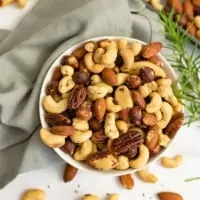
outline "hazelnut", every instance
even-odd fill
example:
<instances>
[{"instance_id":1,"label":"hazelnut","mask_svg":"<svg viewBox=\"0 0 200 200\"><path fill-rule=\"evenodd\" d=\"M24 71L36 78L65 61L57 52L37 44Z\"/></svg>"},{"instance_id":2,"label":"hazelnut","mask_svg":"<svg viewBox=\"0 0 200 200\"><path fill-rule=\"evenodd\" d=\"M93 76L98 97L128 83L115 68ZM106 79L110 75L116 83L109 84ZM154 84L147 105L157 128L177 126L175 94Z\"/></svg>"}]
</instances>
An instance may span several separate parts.
<instances>
[{"instance_id":1,"label":"hazelnut","mask_svg":"<svg viewBox=\"0 0 200 200\"><path fill-rule=\"evenodd\" d=\"M131 89L137 89L141 84L141 80L139 76L131 76L127 77L127 82L126 83L130 90Z\"/></svg>"},{"instance_id":2,"label":"hazelnut","mask_svg":"<svg viewBox=\"0 0 200 200\"><path fill-rule=\"evenodd\" d=\"M156 124L157 122L156 116L154 114L150 113L144 113L142 120L143 124L148 126L152 126Z\"/></svg>"},{"instance_id":3,"label":"hazelnut","mask_svg":"<svg viewBox=\"0 0 200 200\"><path fill-rule=\"evenodd\" d=\"M135 106L130 110L129 115L131 122L135 125L140 125L141 124L142 114L141 108L139 106Z\"/></svg>"},{"instance_id":4,"label":"hazelnut","mask_svg":"<svg viewBox=\"0 0 200 200\"><path fill-rule=\"evenodd\" d=\"M77 84L86 84L88 82L89 78L89 73L85 71L77 71L79 72L75 72L73 76L73 81Z\"/></svg>"},{"instance_id":5,"label":"hazelnut","mask_svg":"<svg viewBox=\"0 0 200 200\"><path fill-rule=\"evenodd\" d=\"M140 75L141 79L145 82L152 82L155 78L155 72L149 67L142 67L140 70Z\"/></svg>"},{"instance_id":6,"label":"hazelnut","mask_svg":"<svg viewBox=\"0 0 200 200\"><path fill-rule=\"evenodd\" d=\"M92 115L92 113L90 109L86 107L80 107L76 112L76 117L82 120L84 120L89 121L87 120L91 119Z\"/></svg>"},{"instance_id":7,"label":"hazelnut","mask_svg":"<svg viewBox=\"0 0 200 200\"><path fill-rule=\"evenodd\" d=\"M92 118L89 122L89 124L90 128L94 131L98 131L103 128L103 127L102 123L98 122L95 118Z\"/></svg>"}]
</instances>

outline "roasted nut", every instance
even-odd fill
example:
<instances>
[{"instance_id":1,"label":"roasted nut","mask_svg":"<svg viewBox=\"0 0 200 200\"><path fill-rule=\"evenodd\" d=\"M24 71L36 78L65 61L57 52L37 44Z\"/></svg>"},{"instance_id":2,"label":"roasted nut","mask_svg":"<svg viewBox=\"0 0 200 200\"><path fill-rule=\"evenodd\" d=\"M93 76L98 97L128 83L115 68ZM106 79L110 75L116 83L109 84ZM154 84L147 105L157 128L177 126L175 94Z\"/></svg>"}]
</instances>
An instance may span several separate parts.
<instances>
[{"instance_id":1,"label":"roasted nut","mask_svg":"<svg viewBox=\"0 0 200 200\"><path fill-rule=\"evenodd\" d=\"M122 49L126 48L126 47L128 43L127 39L120 39L118 40L117 41L117 45L118 49Z\"/></svg>"},{"instance_id":2,"label":"roasted nut","mask_svg":"<svg viewBox=\"0 0 200 200\"><path fill-rule=\"evenodd\" d=\"M162 47L162 43L158 42L153 42L149 44L143 46L142 51L142 53L141 53L144 58L149 58L156 55L159 51L160 53L160 51Z\"/></svg>"},{"instance_id":3,"label":"roasted nut","mask_svg":"<svg viewBox=\"0 0 200 200\"><path fill-rule=\"evenodd\" d=\"M133 107L133 102L130 91L129 90L126 86L120 86L116 89L115 94L115 99L120 106L124 109L125 108L129 108Z\"/></svg>"},{"instance_id":4,"label":"roasted nut","mask_svg":"<svg viewBox=\"0 0 200 200\"><path fill-rule=\"evenodd\" d=\"M46 128L41 128L40 131L40 137L44 144L50 147L51 148L58 148L64 145L65 144L65 140L66 136L63 136L55 135L52 133Z\"/></svg>"},{"instance_id":5,"label":"roasted nut","mask_svg":"<svg viewBox=\"0 0 200 200\"><path fill-rule=\"evenodd\" d=\"M184 14L189 20L193 20L194 16L194 7L191 0L185 0L183 3L183 10Z\"/></svg>"},{"instance_id":6,"label":"roasted nut","mask_svg":"<svg viewBox=\"0 0 200 200\"><path fill-rule=\"evenodd\" d=\"M109 194L108 198L106 199L109 200L119 200L120 196L119 198L119 194Z\"/></svg>"},{"instance_id":7,"label":"roasted nut","mask_svg":"<svg viewBox=\"0 0 200 200\"><path fill-rule=\"evenodd\" d=\"M129 168L129 161L128 157L122 155L118 157L118 164L116 168L117 169L121 170L125 170Z\"/></svg>"},{"instance_id":8,"label":"roasted nut","mask_svg":"<svg viewBox=\"0 0 200 200\"><path fill-rule=\"evenodd\" d=\"M112 151L117 155L125 153L133 149L137 149L143 142L144 140L140 133L136 132L128 132L130 133L120 135L119 138L113 140L111 146Z\"/></svg>"},{"instance_id":9,"label":"roasted nut","mask_svg":"<svg viewBox=\"0 0 200 200\"><path fill-rule=\"evenodd\" d=\"M81 131L85 131L89 130L89 125L87 121L76 118L73 118L73 123L72 124L75 129Z\"/></svg>"},{"instance_id":10,"label":"roasted nut","mask_svg":"<svg viewBox=\"0 0 200 200\"><path fill-rule=\"evenodd\" d=\"M73 81L71 76L66 76L62 78L59 83L58 88L59 92L62 94L67 92L71 90L75 85L74 81Z\"/></svg>"},{"instance_id":11,"label":"roasted nut","mask_svg":"<svg viewBox=\"0 0 200 200\"><path fill-rule=\"evenodd\" d=\"M149 113L154 113L161 109L161 108L163 104L161 96L156 92L154 92L149 95L151 99L150 103L146 105L146 111Z\"/></svg>"},{"instance_id":12,"label":"roasted nut","mask_svg":"<svg viewBox=\"0 0 200 200\"><path fill-rule=\"evenodd\" d=\"M154 114L148 113L144 113L142 119L143 124L148 126L152 126L156 124L157 122L156 116Z\"/></svg>"},{"instance_id":13,"label":"roasted nut","mask_svg":"<svg viewBox=\"0 0 200 200\"><path fill-rule=\"evenodd\" d=\"M93 58L95 62L95 63L100 64L101 62L101 58L104 53L105 53L105 49L103 48L97 48L95 52L94 53Z\"/></svg>"},{"instance_id":14,"label":"roasted nut","mask_svg":"<svg viewBox=\"0 0 200 200\"><path fill-rule=\"evenodd\" d=\"M123 175L119 177L120 182L122 186L126 189L130 189L128 190L133 189L134 185L134 181L132 176L129 174L125 175Z\"/></svg>"},{"instance_id":15,"label":"roasted nut","mask_svg":"<svg viewBox=\"0 0 200 200\"><path fill-rule=\"evenodd\" d=\"M113 86L117 85L117 76L113 70L111 69L105 68L102 72L101 76L104 82L108 84L109 85Z\"/></svg>"},{"instance_id":16,"label":"roasted nut","mask_svg":"<svg viewBox=\"0 0 200 200\"><path fill-rule=\"evenodd\" d=\"M117 73L117 86L119 86L125 83L127 78L129 75L126 73Z\"/></svg>"},{"instance_id":17,"label":"roasted nut","mask_svg":"<svg viewBox=\"0 0 200 200\"><path fill-rule=\"evenodd\" d=\"M96 144L102 143L106 143L105 142L108 138L105 134L103 129L102 129L98 131L93 133L91 139L92 142Z\"/></svg>"},{"instance_id":18,"label":"roasted nut","mask_svg":"<svg viewBox=\"0 0 200 200\"><path fill-rule=\"evenodd\" d=\"M161 159L161 163L163 167L170 168L174 168L179 167L183 160L183 156L182 155L178 155L176 156L171 158L169 157L162 157Z\"/></svg>"},{"instance_id":19,"label":"roasted nut","mask_svg":"<svg viewBox=\"0 0 200 200\"><path fill-rule=\"evenodd\" d=\"M131 76L128 76L126 80L126 85L127 83L128 88L133 89L137 89L141 84L142 83L140 77L138 76L133 76L135 75Z\"/></svg>"},{"instance_id":20,"label":"roasted nut","mask_svg":"<svg viewBox=\"0 0 200 200\"><path fill-rule=\"evenodd\" d=\"M30 189L26 191L23 195L22 200L45 200L45 192L43 190L37 189Z\"/></svg>"},{"instance_id":21,"label":"roasted nut","mask_svg":"<svg viewBox=\"0 0 200 200\"><path fill-rule=\"evenodd\" d=\"M135 125L140 125L141 124L142 114L141 108L139 106L135 106L131 109L130 109L129 113L130 121Z\"/></svg>"},{"instance_id":22,"label":"roasted nut","mask_svg":"<svg viewBox=\"0 0 200 200\"><path fill-rule=\"evenodd\" d=\"M86 195L80 200L100 200L100 198L98 196L90 194Z\"/></svg>"},{"instance_id":23,"label":"roasted nut","mask_svg":"<svg viewBox=\"0 0 200 200\"><path fill-rule=\"evenodd\" d=\"M126 133L128 130L128 125L125 121L121 120L117 120L116 123L116 125L118 129L121 133Z\"/></svg>"},{"instance_id":24,"label":"roasted nut","mask_svg":"<svg viewBox=\"0 0 200 200\"><path fill-rule=\"evenodd\" d=\"M132 97L135 104L139 106L142 110L146 107L146 103L144 99L138 91L133 91L132 93Z\"/></svg>"},{"instance_id":25,"label":"roasted nut","mask_svg":"<svg viewBox=\"0 0 200 200\"><path fill-rule=\"evenodd\" d=\"M74 68L78 68L79 64L79 63L76 57L72 55L73 56L64 56L61 62L63 66L64 65L68 65L73 67Z\"/></svg>"},{"instance_id":26,"label":"roasted nut","mask_svg":"<svg viewBox=\"0 0 200 200\"><path fill-rule=\"evenodd\" d=\"M198 29L200 29L200 16L195 16L194 21L195 24ZM188 1L189 0L187 0L187 1Z\"/></svg>"},{"instance_id":27,"label":"roasted nut","mask_svg":"<svg viewBox=\"0 0 200 200\"><path fill-rule=\"evenodd\" d=\"M79 72L75 72L73 76L73 81L77 84L86 84L89 80L89 73L85 71L77 71Z\"/></svg>"},{"instance_id":28,"label":"roasted nut","mask_svg":"<svg viewBox=\"0 0 200 200\"><path fill-rule=\"evenodd\" d=\"M139 55L142 49L142 44L138 42L133 42L135 43L131 43L129 46L130 49L132 50L135 57Z\"/></svg>"},{"instance_id":29,"label":"roasted nut","mask_svg":"<svg viewBox=\"0 0 200 200\"><path fill-rule=\"evenodd\" d=\"M61 72L63 76L72 76L74 73L74 68L70 66L66 65L62 66L61 67Z\"/></svg>"},{"instance_id":30,"label":"roasted nut","mask_svg":"<svg viewBox=\"0 0 200 200\"><path fill-rule=\"evenodd\" d=\"M49 95L51 95L54 99L54 96L60 95L59 91L58 93L58 88L59 82L57 81L53 81L49 82L49 83L46 88L46 94Z\"/></svg>"},{"instance_id":31,"label":"roasted nut","mask_svg":"<svg viewBox=\"0 0 200 200\"><path fill-rule=\"evenodd\" d=\"M72 141L73 142L79 144L84 142L88 140L92 135L92 131L88 130L86 131L76 131L74 135L73 133L72 137L71 135L70 138Z\"/></svg>"},{"instance_id":32,"label":"roasted nut","mask_svg":"<svg viewBox=\"0 0 200 200\"><path fill-rule=\"evenodd\" d=\"M73 180L75 177L78 171L77 168L74 167L69 164L67 164L64 171L64 175L63 178L64 182L68 182Z\"/></svg>"},{"instance_id":33,"label":"roasted nut","mask_svg":"<svg viewBox=\"0 0 200 200\"><path fill-rule=\"evenodd\" d=\"M120 111L122 109L120 105L118 105L114 104L113 99L112 97L107 97L106 100L106 109L110 112L116 113Z\"/></svg>"},{"instance_id":34,"label":"roasted nut","mask_svg":"<svg viewBox=\"0 0 200 200\"><path fill-rule=\"evenodd\" d=\"M149 183L156 183L158 180L158 178L153 174L149 172L148 168L144 168L146 169L142 169L138 171L137 170L137 174L140 178L141 179L146 182Z\"/></svg>"},{"instance_id":35,"label":"roasted nut","mask_svg":"<svg viewBox=\"0 0 200 200\"><path fill-rule=\"evenodd\" d=\"M126 49L121 49L120 52L120 54L123 60L123 64L121 68L119 69L123 72L129 72L131 69L134 62L134 54L132 50L128 48L124 48Z\"/></svg>"},{"instance_id":36,"label":"roasted nut","mask_svg":"<svg viewBox=\"0 0 200 200\"><path fill-rule=\"evenodd\" d=\"M76 117L82 120L83 120L87 121L91 119L92 115L92 113L90 109L90 108L85 107L84 109L84 107L80 107L77 111L76 113Z\"/></svg>"},{"instance_id":37,"label":"roasted nut","mask_svg":"<svg viewBox=\"0 0 200 200\"><path fill-rule=\"evenodd\" d=\"M61 114L55 113L46 113L45 116L45 120L50 127L57 126L64 126L71 125L71 120L67 117Z\"/></svg>"},{"instance_id":38,"label":"roasted nut","mask_svg":"<svg viewBox=\"0 0 200 200\"><path fill-rule=\"evenodd\" d=\"M87 94L87 91L85 87L81 86L77 87L75 87L72 91L69 97L68 102L68 108L73 109L78 109L81 104L83 103L86 98Z\"/></svg>"},{"instance_id":39,"label":"roasted nut","mask_svg":"<svg viewBox=\"0 0 200 200\"><path fill-rule=\"evenodd\" d=\"M143 84L145 85L140 86L138 90L142 97L145 98L149 96L152 92L152 91L156 91L158 88L158 87L157 83L153 81L153 82Z\"/></svg>"},{"instance_id":40,"label":"roasted nut","mask_svg":"<svg viewBox=\"0 0 200 200\"><path fill-rule=\"evenodd\" d=\"M91 166L97 169L106 171L109 170L114 169L118 164L118 162L116 158L111 154L107 152L97 152L97 153L90 155L87 160L87 163Z\"/></svg>"},{"instance_id":41,"label":"roasted nut","mask_svg":"<svg viewBox=\"0 0 200 200\"><path fill-rule=\"evenodd\" d=\"M86 52L84 48L85 47L80 47L76 49L72 52L72 55L76 57L78 59L79 59L83 58Z\"/></svg>"},{"instance_id":42,"label":"roasted nut","mask_svg":"<svg viewBox=\"0 0 200 200\"><path fill-rule=\"evenodd\" d=\"M57 135L66 136L70 136L74 134L75 132L75 128L72 126L55 126L51 128L50 127L50 132L51 132Z\"/></svg>"},{"instance_id":43,"label":"roasted nut","mask_svg":"<svg viewBox=\"0 0 200 200\"><path fill-rule=\"evenodd\" d=\"M102 83L103 81L99 75L95 74L93 75L92 75L90 79L91 79L91 85L97 85L98 83Z\"/></svg>"},{"instance_id":44,"label":"roasted nut","mask_svg":"<svg viewBox=\"0 0 200 200\"><path fill-rule=\"evenodd\" d=\"M153 156L158 154L160 152L161 148L162 147L158 144L160 143L158 143L153 150L151 150L150 154Z\"/></svg>"},{"instance_id":45,"label":"roasted nut","mask_svg":"<svg viewBox=\"0 0 200 200\"><path fill-rule=\"evenodd\" d=\"M130 159L133 159L137 154L138 150L137 149L133 149L129 151L127 151L126 153L122 154Z\"/></svg>"},{"instance_id":46,"label":"roasted nut","mask_svg":"<svg viewBox=\"0 0 200 200\"><path fill-rule=\"evenodd\" d=\"M61 71L61 67L59 66L55 68L53 72L52 79L50 80L55 81L60 81L60 80L62 77Z\"/></svg>"},{"instance_id":47,"label":"roasted nut","mask_svg":"<svg viewBox=\"0 0 200 200\"><path fill-rule=\"evenodd\" d=\"M193 22L189 21L187 23L187 30L191 35L195 37L197 29L197 28Z\"/></svg>"},{"instance_id":48,"label":"roasted nut","mask_svg":"<svg viewBox=\"0 0 200 200\"><path fill-rule=\"evenodd\" d=\"M157 56L153 56L149 58L148 57L148 61L153 63L157 65L158 66L163 67L164 64L162 60Z\"/></svg>"},{"instance_id":49,"label":"roasted nut","mask_svg":"<svg viewBox=\"0 0 200 200\"><path fill-rule=\"evenodd\" d=\"M87 52L91 53L94 52L97 48L97 43L93 41L89 41L91 42L87 42L84 46L84 48Z\"/></svg>"},{"instance_id":50,"label":"roasted nut","mask_svg":"<svg viewBox=\"0 0 200 200\"><path fill-rule=\"evenodd\" d=\"M156 124L155 126L151 127L147 133L145 141L145 144L150 151L154 149L156 146L158 142L159 138L159 128Z\"/></svg>"},{"instance_id":51,"label":"roasted nut","mask_svg":"<svg viewBox=\"0 0 200 200\"><path fill-rule=\"evenodd\" d=\"M159 200L183 200L183 198L180 194L172 192L161 192L159 193L158 194Z\"/></svg>"},{"instance_id":52,"label":"roasted nut","mask_svg":"<svg viewBox=\"0 0 200 200\"><path fill-rule=\"evenodd\" d=\"M175 13L180 14L182 14L183 10L182 2L179 0L167 0L167 4L172 10L172 7L175 11Z\"/></svg>"},{"instance_id":53,"label":"roasted nut","mask_svg":"<svg viewBox=\"0 0 200 200\"><path fill-rule=\"evenodd\" d=\"M120 119L126 122L130 121L129 120L129 110L131 109L122 109L119 113L119 115Z\"/></svg>"},{"instance_id":54,"label":"roasted nut","mask_svg":"<svg viewBox=\"0 0 200 200\"><path fill-rule=\"evenodd\" d=\"M162 133L162 131L160 131L159 136L159 145L166 148L169 144L170 144L171 140L167 135Z\"/></svg>"},{"instance_id":55,"label":"roasted nut","mask_svg":"<svg viewBox=\"0 0 200 200\"><path fill-rule=\"evenodd\" d=\"M106 112L106 100L102 98L101 99L97 99L93 104L93 114L95 118L99 121L102 121Z\"/></svg>"},{"instance_id":56,"label":"roasted nut","mask_svg":"<svg viewBox=\"0 0 200 200\"><path fill-rule=\"evenodd\" d=\"M103 128L103 124L99 122L94 118L92 118L89 122L89 124L90 128L94 131L98 131Z\"/></svg>"},{"instance_id":57,"label":"roasted nut","mask_svg":"<svg viewBox=\"0 0 200 200\"><path fill-rule=\"evenodd\" d=\"M154 81L155 77L155 73L151 68L147 67L142 67L140 70L140 77L142 80L142 81L146 82L150 82Z\"/></svg>"},{"instance_id":58,"label":"roasted nut","mask_svg":"<svg viewBox=\"0 0 200 200\"><path fill-rule=\"evenodd\" d=\"M68 140L66 140L65 143L61 148L61 150L70 155L73 155L75 150L75 144Z\"/></svg>"}]
</instances>

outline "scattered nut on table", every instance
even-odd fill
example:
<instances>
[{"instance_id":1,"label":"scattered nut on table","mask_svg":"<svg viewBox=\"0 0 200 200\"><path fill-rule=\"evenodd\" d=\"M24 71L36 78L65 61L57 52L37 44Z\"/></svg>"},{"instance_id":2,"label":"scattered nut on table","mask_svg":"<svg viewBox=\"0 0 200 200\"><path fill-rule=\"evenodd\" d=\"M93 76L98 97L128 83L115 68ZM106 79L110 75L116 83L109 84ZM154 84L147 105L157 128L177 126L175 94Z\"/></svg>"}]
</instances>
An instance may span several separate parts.
<instances>
[{"instance_id":1,"label":"scattered nut on table","mask_svg":"<svg viewBox=\"0 0 200 200\"><path fill-rule=\"evenodd\" d=\"M45 200L45 192L43 190L39 189L30 189L26 191L22 197L22 199L20 200Z\"/></svg>"}]
</instances>

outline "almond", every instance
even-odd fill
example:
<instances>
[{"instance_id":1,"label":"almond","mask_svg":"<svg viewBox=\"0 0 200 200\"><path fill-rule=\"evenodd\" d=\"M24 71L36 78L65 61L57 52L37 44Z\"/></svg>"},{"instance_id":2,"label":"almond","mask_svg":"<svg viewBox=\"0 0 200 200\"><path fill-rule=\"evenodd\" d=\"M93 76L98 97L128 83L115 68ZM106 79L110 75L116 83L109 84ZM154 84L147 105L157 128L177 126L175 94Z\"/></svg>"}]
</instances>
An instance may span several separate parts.
<instances>
[{"instance_id":1,"label":"almond","mask_svg":"<svg viewBox=\"0 0 200 200\"><path fill-rule=\"evenodd\" d=\"M61 67L59 66L55 68L53 72L52 79L52 81L60 81L61 77L62 79Z\"/></svg>"},{"instance_id":2,"label":"almond","mask_svg":"<svg viewBox=\"0 0 200 200\"><path fill-rule=\"evenodd\" d=\"M126 122L130 121L129 120L129 113L130 109L122 109L119 113L119 115L120 119Z\"/></svg>"},{"instance_id":3,"label":"almond","mask_svg":"<svg viewBox=\"0 0 200 200\"><path fill-rule=\"evenodd\" d=\"M144 109L146 107L146 103L144 99L138 91L133 91L132 93L132 97L135 104L137 105L142 109Z\"/></svg>"},{"instance_id":4,"label":"almond","mask_svg":"<svg viewBox=\"0 0 200 200\"><path fill-rule=\"evenodd\" d=\"M189 20L193 20L194 16L194 7L191 1L192 0L185 0L183 4L183 11L185 15Z\"/></svg>"},{"instance_id":5,"label":"almond","mask_svg":"<svg viewBox=\"0 0 200 200\"><path fill-rule=\"evenodd\" d=\"M93 114L95 118L99 121L102 121L104 117L106 110L106 100L102 98L100 99L98 99L94 102L93 107Z\"/></svg>"},{"instance_id":6,"label":"almond","mask_svg":"<svg viewBox=\"0 0 200 200\"><path fill-rule=\"evenodd\" d=\"M129 190L133 188L134 184L134 182L133 177L129 174L125 175L123 175L119 177L120 182L122 186L126 189L130 189Z\"/></svg>"},{"instance_id":7,"label":"almond","mask_svg":"<svg viewBox=\"0 0 200 200\"><path fill-rule=\"evenodd\" d=\"M183 198L180 194L172 192L161 192L157 194L159 198L159 200L183 200Z\"/></svg>"},{"instance_id":8,"label":"almond","mask_svg":"<svg viewBox=\"0 0 200 200\"><path fill-rule=\"evenodd\" d=\"M148 59L149 58L156 55L159 51L160 53L160 51L162 47L162 43L158 42L154 42L150 43L146 45L143 46L142 51L142 55L143 57Z\"/></svg>"},{"instance_id":9,"label":"almond","mask_svg":"<svg viewBox=\"0 0 200 200\"><path fill-rule=\"evenodd\" d=\"M74 167L68 164L67 164L64 171L64 175L63 178L64 182L68 182L74 179L76 175L78 170L76 170L78 169Z\"/></svg>"},{"instance_id":10,"label":"almond","mask_svg":"<svg viewBox=\"0 0 200 200\"><path fill-rule=\"evenodd\" d=\"M167 4L169 7L174 9L175 11L175 13L180 14L182 14L183 10L183 6L181 2L181 0L167 0Z\"/></svg>"},{"instance_id":11,"label":"almond","mask_svg":"<svg viewBox=\"0 0 200 200\"><path fill-rule=\"evenodd\" d=\"M151 127L147 133L145 141L145 145L147 146L150 151L154 150L157 144L158 144L159 136L159 128L156 124L155 126Z\"/></svg>"},{"instance_id":12,"label":"almond","mask_svg":"<svg viewBox=\"0 0 200 200\"><path fill-rule=\"evenodd\" d=\"M189 21L188 21L187 25L187 29L190 34L195 37L196 36L197 28L194 24L193 22Z\"/></svg>"},{"instance_id":13,"label":"almond","mask_svg":"<svg viewBox=\"0 0 200 200\"><path fill-rule=\"evenodd\" d=\"M143 124L148 126L152 126L156 124L157 122L156 116L154 114L150 113L144 113L142 120Z\"/></svg>"},{"instance_id":14,"label":"almond","mask_svg":"<svg viewBox=\"0 0 200 200\"><path fill-rule=\"evenodd\" d=\"M70 136L74 134L75 132L75 128L72 126L54 126L56 127L52 127L50 130L51 132L57 135L66 136Z\"/></svg>"},{"instance_id":15,"label":"almond","mask_svg":"<svg viewBox=\"0 0 200 200\"><path fill-rule=\"evenodd\" d=\"M108 84L112 86L118 85L117 84L117 76L113 70L106 68L102 71L102 75L101 73L103 81Z\"/></svg>"},{"instance_id":16,"label":"almond","mask_svg":"<svg viewBox=\"0 0 200 200\"><path fill-rule=\"evenodd\" d=\"M157 65L158 66L163 67L164 64L162 60L156 55L153 56L149 58L148 57L148 61L149 61Z\"/></svg>"}]
</instances>

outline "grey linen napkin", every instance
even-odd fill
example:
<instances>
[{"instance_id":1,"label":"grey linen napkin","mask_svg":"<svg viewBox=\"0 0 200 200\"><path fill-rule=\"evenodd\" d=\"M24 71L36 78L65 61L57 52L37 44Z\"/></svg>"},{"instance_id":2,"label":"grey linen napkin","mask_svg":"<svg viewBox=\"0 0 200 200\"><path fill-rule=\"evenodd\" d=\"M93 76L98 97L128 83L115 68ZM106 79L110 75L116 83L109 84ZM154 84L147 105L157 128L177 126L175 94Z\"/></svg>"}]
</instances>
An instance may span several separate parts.
<instances>
[{"instance_id":1,"label":"grey linen napkin","mask_svg":"<svg viewBox=\"0 0 200 200\"><path fill-rule=\"evenodd\" d=\"M40 125L38 111L38 99L41 85L44 77L50 65L61 53L72 45L80 41L91 37L107 35L133 36L148 42L150 35L150 27L146 18L141 15L130 15L129 11L129 6L136 12L142 9L143 4L133 4L134 0L130 0L128 5L127 0L42 0L28 13L16 28L5 37L5 32L0 35L0 39L4 37L4 40L0 42L0 67L1 71L0 76L0 189L15 177L18 173L50 166L56 164L63 162L52 150L43 145L39 138L39 133ZM144 9L145 15L148 10ZM155 16L154 12L149 15Z\"/></svg>"}]
</instances>

